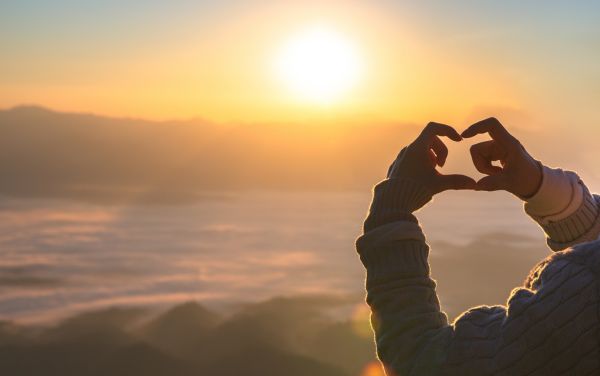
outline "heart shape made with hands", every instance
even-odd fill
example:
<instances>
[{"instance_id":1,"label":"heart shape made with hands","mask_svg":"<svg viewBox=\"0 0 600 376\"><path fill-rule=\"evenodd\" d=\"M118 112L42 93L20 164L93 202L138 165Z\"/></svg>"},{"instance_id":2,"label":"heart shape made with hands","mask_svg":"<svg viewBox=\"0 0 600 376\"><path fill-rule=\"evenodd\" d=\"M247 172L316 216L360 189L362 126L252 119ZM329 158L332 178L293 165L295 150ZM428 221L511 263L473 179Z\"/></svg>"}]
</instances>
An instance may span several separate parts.
<instances>
[{"instance_id":1,"label":"heart shape made with hands","mask_svg":"<svg viewBox=\"0 0 600 376\"><path fill-rule=\"evenodd\" d=\"M471 125L460 134L455 129L448 125L434 122L428 124L414 142L402 150L388 171L388 177L406 177L419 181L435 194L447 190L455 190L460 189L486 191L506 190L522 198L529 197L536 193L542 181L542 172L541 163L534 159L514 136L510 134L496 118L489 118ZM491 139L471 145L470 150L471 157L474 167L484 176L478 181L464 174L443 174L437 169L445 165L449 153L448 148L440 137L445 137L454 142L459 142L481 134L488 134ZM498 160L500 166L494 164Z\"/></svg>"}]
</instances>

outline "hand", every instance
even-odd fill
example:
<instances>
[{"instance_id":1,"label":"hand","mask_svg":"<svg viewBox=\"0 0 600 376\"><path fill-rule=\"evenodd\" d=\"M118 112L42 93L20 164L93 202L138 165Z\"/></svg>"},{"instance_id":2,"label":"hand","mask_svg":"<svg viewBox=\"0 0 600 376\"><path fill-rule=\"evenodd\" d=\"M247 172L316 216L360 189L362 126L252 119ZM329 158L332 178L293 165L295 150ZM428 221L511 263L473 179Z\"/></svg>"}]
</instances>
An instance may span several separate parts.
<instances>
[{"instance_id":1,"label":"hand","mask_svg":"<svg viewBox=\"0 0 600 376\"><path fill-rule=\"evenodd\" d=\"M477 182L476 190L488 191L505 190L523 199L533 196L540 187L542 179L541 164L530 155L516 138L509 133L496 118L488 118L472 125L462 133L462 137L469 138L479 134L487 133L491 136L492 140L479 143L472 146L470 150L473 162L478 171L487 175ZM492 161L499 161L502 167L493 165Z\"/></svg>"},{"instance_id":2,"label":"hand","mask_svg":"<svg viewBox=\"0 0 600 376\"><path fill-rule=\"evenodd\" d=\"M434 194L447 190L454 189L475 189L476 183L474 179L463 175L443 175L436 170L436 166L444 166L448 153L447 148L438 136L445 136L456 142L462 141L462 137L451 127L447 125L431 122L424 129L415 141L403 149L388 170L388 178L403 177L412 179L420 183Z\"/></svg>"}]
</instances>

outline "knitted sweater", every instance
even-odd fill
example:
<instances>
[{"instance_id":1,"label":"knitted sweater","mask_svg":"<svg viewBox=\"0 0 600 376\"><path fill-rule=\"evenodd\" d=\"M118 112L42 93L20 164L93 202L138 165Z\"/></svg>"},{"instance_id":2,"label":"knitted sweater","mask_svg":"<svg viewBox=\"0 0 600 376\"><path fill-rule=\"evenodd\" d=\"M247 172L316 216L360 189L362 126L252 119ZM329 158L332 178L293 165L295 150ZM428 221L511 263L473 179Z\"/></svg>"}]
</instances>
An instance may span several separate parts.
<instances>
[{"instance_id":1,"label":"knitted sweater","mask_svg":"<svg viewBox=\"0 0 600 376\"><path fill-rule=\"evenodd\" d=\"M451 324L441 309L427 260L429 247L415 218L410 213L429 199L416 182L400 178L389 179L375 186L373 203L365 223L365 232L357 241L357 250L367 271L367 302L372 310L371 321L375 334L377 353L388 375L511 375L600 375L600 240L596 240L600 233L600 196L593 196L575 173L545 168L542 185L537 194L525 204L525 211L536 220L546 232L548 244L555 253L534 267L524 285L512 291L505 306L481 306L470 309Z\"/></svg>"}]
</instances>

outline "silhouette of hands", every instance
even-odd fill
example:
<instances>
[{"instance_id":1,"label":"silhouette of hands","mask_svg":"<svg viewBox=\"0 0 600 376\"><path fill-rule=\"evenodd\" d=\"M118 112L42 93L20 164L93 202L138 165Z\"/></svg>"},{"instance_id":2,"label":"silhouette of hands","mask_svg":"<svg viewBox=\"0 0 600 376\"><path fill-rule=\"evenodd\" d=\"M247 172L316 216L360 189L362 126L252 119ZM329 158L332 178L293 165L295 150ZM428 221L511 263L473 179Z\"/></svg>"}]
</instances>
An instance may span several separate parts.
<instances>
[{"instance_id":1,"label":"silhouette of hands","mask_svg":"<svg viewBox=\"0 0 600 376\"><path fill-rule=\"evenodd\" d=\"M533 158L515 137L509 133L497 119L492 117L473 124L460 134L455 129L448 125L432 122L427 125L416 139L408 146L403 149L388 169L387 178L397 178L402 177L414 180L421 184L433 194L439 193L447 190L469 190L490 191L505 190L522 199L526 199L534 195L541 185L543 172L541 163ZM449 151L439 136L444 136L456 142L485 133L490 134L491 140L478 143L471 146L470 152L474 165L478 171L486 175L476 182L473 178L459 174L447 175L442 174L435 168L444 166ZM499 161L501 166L493 165L494 161Z\"/></svg>"},{"instance_id":2,"label":"silhouette of hands","mask_svg":"<svg viewBox=\"0 0 600 376\"><path fill-rule=\"evenodd\" d=\"M478 181L475 190L488 191L505 190L512 193L522 199L528 198L534 195L540 187L542 179L542 172L541 163L532 157L515 137L510 134L497 119L492 117L473 124L462 133L462 137L469 138L479 134L487 133L491 136L491 140L475 144L471 147L470 151L474 165L479 172L487 175ZM495 161L499 161L502 167L491 164Z\"/></svg>"},{"instance_id":3,"label":"silhouette of hands","mask_svg":"<svg viewBox=\"0 0 600 376\"><path fill-rule=\"evenodd\" d=\"M457 174L453 175L444 175L436 170L436 166L444 166L448 153L448 149L438 136L444 136L456 142L460 142L462 138L455 129L447 125L433 122L426 126L418 137L408 146L403 149L389 168L387 178L395 178L402 177L412 179L418 182L435 194L448 190L470 189L472 190L476 188L476 183L474 179L466 176Z\"/></svg>"}]
</instances>

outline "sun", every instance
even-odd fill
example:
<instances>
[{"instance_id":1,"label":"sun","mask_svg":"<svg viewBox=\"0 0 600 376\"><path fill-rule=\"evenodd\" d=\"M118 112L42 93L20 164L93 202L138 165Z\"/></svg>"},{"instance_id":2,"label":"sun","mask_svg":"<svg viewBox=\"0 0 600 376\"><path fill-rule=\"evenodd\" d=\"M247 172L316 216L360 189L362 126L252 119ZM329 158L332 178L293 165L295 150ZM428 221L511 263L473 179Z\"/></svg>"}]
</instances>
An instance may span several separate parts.
<instances>
[{"instance_id":1,"label":"sun","mask_svg":"<svg viewBox=\"0 0 600 376\"><path fill-rule=\"evenodd\" d=\"M341 34L322 26L318 26L307 29L291 38L280 51L276 61L276 69L279 79L299 98L307 101L324 104L329 104L337 100L357 83L361 77L363 66L357 49L353 43Z\"/></svg>"}]
</instances>

